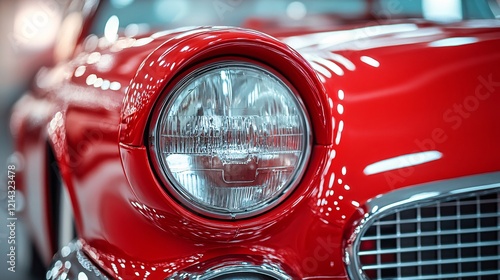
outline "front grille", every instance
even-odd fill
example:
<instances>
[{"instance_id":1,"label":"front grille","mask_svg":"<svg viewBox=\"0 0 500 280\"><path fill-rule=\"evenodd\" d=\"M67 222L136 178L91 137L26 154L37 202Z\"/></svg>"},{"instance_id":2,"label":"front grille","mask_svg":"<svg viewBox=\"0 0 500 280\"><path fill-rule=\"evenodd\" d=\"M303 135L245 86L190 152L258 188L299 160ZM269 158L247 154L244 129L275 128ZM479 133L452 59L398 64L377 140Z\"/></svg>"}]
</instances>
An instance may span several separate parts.
<instances>
[{"instance_id":1,"label":"front grille","mask_svg":"<svg viewBox=\"0 0 500 280\"><path fill-rule=\"evenodd\" d=\"M371 222L360 238L358 252L358 263L365 278L376 279L500 279L500 193L497 187L495 191L487 193L471 193L450 199L445 197L431 203L408 205L384 215L379 216Z\"/></svg>"}]
</instances>

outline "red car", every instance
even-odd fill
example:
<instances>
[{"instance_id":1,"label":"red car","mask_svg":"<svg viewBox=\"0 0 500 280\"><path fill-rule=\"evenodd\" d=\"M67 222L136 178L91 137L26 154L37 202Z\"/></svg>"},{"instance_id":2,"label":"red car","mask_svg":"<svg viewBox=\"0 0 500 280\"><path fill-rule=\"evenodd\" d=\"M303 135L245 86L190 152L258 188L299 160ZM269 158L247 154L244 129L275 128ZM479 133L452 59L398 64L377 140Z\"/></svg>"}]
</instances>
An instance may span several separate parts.
<instances>
[{"instance_id":1,"label":"red car","mask_svg":"<svg viewBox=\"0 0 500 280\"><path fill-rule=\"evenodd\" d=\"M24 95L13 108L11 124L19 164L10 165L15 194L26 199L24 213L34 244L48 270L46 279L499 279L500 267L500 29L498 1L267 1L263 0L165 1L115 0L108 2L74 1L67 9L55 50L54 66L39 70L30 92ZM203 22L245 27L183 27Z\"/></svg>"}]
</instances>

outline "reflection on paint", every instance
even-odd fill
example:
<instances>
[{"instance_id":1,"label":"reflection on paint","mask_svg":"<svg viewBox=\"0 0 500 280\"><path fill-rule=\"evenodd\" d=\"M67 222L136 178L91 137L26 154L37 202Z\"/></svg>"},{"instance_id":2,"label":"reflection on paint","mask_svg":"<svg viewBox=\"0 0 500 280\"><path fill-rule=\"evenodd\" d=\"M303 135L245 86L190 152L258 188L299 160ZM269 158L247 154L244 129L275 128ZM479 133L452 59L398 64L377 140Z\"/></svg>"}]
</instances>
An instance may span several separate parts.
<instances>
[{"instance_id":1,"label":"reflection on paint","mask_svg":"<svg viewBox=\"0 0 500 280\"><path fill-rule=\"evenodd\" d=\"M369 165L363 171L365 175L371 175L402 168L418 165L429 162L437 160L443 157L441 152L435 151L428 151L424 152L403 155L379 161Z\"/></svg>"},{"instance_id":2,"label":"reflection on paint","mask_svg":"<svg viewBox=\"0 0 500 280\"><path fill-rule=\"evenodd\" d=\"M360 60L368 65L369 65L376 68L380 66L380 62L373 58L368 56L362 56L361 55Z\"/></svg>"},{"instance_id":3,"label":"reflection on paint","mask_svg":"<svg viewBox=\"0 0 500 280\"><path fill-rule=\"evenodd\" d=\"M112 15L108 20L105 25L104 36L109 42L114 42L117 40L118 36L119 24L119 20L117 16L116 15Z\"/></svg>"},{"instance_id":4,"label":"reflection on paint","mask_svg":"<svg viewBox=\"0 0 500 280\"><path fill-rule=\"evenodd\" d=\"M452 38L448 38L435 41L429 43L429 46L434 47L447 47L458 46L475 43L478 42L478 39L473 37L456 37Z\"/></svg>"}]
</instances>

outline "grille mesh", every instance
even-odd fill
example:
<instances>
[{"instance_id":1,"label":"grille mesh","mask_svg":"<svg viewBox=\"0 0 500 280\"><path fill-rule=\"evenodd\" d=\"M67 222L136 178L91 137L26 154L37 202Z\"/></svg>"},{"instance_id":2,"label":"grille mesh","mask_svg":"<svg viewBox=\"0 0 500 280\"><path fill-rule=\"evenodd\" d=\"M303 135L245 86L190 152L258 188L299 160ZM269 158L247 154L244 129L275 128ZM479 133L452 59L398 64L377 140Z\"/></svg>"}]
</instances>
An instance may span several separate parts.
<instances>
[{"instance_id":1,"label":"grille mesh","mask_svg":"<svg viewBox=\"0 0 500 280\"><path fill-rule=\"evenodd\" d=\"M362 237L358 254L361 267L367 278L376 279L500 279L500 194L498 190L494 193L478 194L423 206L416 205L379 218L367 230Z\"/></svg>"}]
</instances>

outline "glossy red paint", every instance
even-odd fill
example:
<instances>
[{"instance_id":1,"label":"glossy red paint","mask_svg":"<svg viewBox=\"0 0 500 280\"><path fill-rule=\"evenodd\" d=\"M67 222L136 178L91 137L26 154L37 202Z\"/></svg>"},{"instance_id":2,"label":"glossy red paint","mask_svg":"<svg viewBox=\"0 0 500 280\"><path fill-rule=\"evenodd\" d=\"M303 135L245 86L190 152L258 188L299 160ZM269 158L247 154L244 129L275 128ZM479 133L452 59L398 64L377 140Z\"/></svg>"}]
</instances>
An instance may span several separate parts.
<instances>
[{"instance_id":1,"label":"glossy red paint","mask_svg":"<svg viewBox=\"0 0 500 280\"><path fill-rule=\"evenodd\" d=\"M87 50L68 63L51 70L38 78L46 84L34 89L34 95L24 98L17 104L12 122L19 150L30 161L45 167L44 159L31 159L30 147L41 149L47 141L51 144L71 195L79 234L88 256L111 276L126 278L147 276L151 279L162 279L181 270L196 270L198 265L235 259L277 264L295 279L347 278L343 261L344 234L352 229L351 217L363 214L362 206L369 199L394 189L420 183L499 170L500 116L500 74L499 63L500 27L497 21L471 21L459 24L441 25L419 22L385 23L378 26L280 38L294 49L260 33L239 29L200 29L180 30L138 39L122 39L104 48ZM222 221L199 216L180 205L166 192L151 167L144 142L151 110L178 75L188 68L209 59L222 59L227 56L256 60L278 71L296 87L308 110L313 124L314 145L303 181L285 202L257 217L239 221ZM438 151L441 155L440 159L417 165L367 175L366 168L375 162L424 151ZM43 115L32 108L44 108ZM25 177L33 171L27 166ZM32 192L32 185L22 191Z\"/></svg>"},{"instance_id":2,"label":"glossy red paint","mask_svg":"<svg viewBox=\"0 0 500 280\"><path fill-rule=\"evenodd\" d=\"M173 79L187 69L208 60L216 58L220 60L231 59L231 60L246 59L253 60L273 68L286 78L299 92L310 114L313 131L323 131L315 135L315 141L320 144L328 144L331 137L327 128L331 126L331 117L322 106L325 102L324 88L318 81L314 72L305 60L294 50L273 38L255 31L232 28L204 28L187 31L169 39L163 44L152 52L141 65L132 81L127 92L122 113L122 125L120 133L120 142L137 147L143 145L144 134L153 106L165 88L171 88Z\"/></svg>"}]
</instances>

